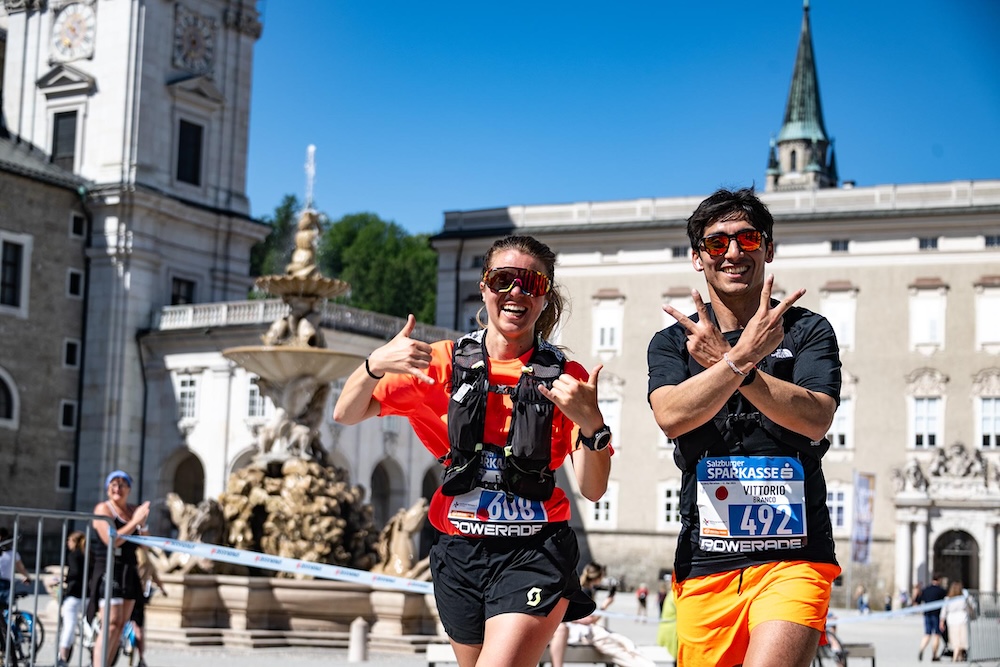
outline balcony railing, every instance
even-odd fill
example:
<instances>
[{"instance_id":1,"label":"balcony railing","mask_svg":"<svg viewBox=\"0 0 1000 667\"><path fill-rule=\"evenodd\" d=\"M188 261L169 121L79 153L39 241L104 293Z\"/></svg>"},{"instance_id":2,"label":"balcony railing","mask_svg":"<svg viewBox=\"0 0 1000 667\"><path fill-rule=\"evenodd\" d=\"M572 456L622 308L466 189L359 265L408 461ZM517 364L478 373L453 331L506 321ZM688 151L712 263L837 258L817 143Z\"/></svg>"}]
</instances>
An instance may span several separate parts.
<instances>
[{"instance_id":1,"label":"balcony railing","mask_svg":"<svg viewBox=\"0 0 1000 667\"><path fill-rule=\"evenodd\" d=\"M156 313L153 328L159 331L243 325L267 325L289 314L289 306L280 299L166 306ZM389 340L401 330L405 323L405 319L327 302L323 305L320 325L325 328ZM457 338L461 333L450 329L417 323L412 337L428 342Z\"/></svg>"}]
</instances>

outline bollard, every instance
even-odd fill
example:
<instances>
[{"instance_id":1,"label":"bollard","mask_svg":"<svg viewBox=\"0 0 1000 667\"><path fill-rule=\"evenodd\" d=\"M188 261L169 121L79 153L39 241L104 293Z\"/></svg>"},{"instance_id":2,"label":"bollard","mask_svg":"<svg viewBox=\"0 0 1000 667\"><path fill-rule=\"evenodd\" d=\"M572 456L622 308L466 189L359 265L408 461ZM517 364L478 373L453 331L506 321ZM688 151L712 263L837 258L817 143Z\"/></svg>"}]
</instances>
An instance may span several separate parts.
<instances>
[{"instance_id":1,"label":"bollard","mask_svg":"<svg viewBox=\"0 0 1000 667\"><path fill-rule=\"evenodd\" d=\"M368 658L368 633L369 625L365 619L361 617L357 617L350 625L350 629L348 653L348 662L352 663L359 662L365 662Z\"/></svg>"}]
</instances>

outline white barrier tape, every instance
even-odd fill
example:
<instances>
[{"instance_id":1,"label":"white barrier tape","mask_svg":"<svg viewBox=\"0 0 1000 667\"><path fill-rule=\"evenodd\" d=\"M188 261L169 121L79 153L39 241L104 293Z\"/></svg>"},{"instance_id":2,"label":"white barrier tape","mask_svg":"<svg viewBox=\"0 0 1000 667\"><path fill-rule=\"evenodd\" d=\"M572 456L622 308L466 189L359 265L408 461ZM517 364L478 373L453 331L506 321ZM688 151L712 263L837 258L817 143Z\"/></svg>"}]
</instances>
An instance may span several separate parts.
<instances>
[{"instance_id":1,"label":"white barrier tape","mask_svg":"<svg viewBox=\"0 0 1000 667\"><path fill-rule=\"evenodd\" d=\"M203 558L256 568L299 574L306 574L320 578L352 583L367 584L375 588L396 590L418 593L434 593L431 582L420 581L384 574L266 554L205 543L182 541L158 537L130 535L113 535L128 541L147 547L154 547L167 551L184 553Z\"/></svg>"},{"instance_id":2,"label":"white barrier tape","mask_svg":"<svg viewBox=\"0 0 1000 667\"><path fill-rule=\"evenodd\" d=\"M920 604L896 610L879 612L874 612L847 617L838 617L834 620L828 621L828 625L833 626L862 622L872 620L903 617L909 615L931 611L939 610L945 605L946 600L938 601Z\"/></svg>"}]
</instances>

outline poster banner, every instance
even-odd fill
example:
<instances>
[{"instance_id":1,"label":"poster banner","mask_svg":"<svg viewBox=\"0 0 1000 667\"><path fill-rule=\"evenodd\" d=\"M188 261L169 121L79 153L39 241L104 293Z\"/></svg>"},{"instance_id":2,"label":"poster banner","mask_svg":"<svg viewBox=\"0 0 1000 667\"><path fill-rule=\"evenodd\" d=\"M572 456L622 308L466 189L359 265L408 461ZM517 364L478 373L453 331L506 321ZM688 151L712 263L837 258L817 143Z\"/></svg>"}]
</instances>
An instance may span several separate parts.
<instances>
[{"instance_id":1,"label":"poster banner","mask_svg":"<svg viewBox=\"0 0 1000 667\"><path fill-rule=\"evenodd\" d=\"M871 553L873 513L875 486L875 473L863 473L855 471L854 476L854 517L851 542L851 559L852 563L867 564L871 562Z\"/></svg>"}]
</instances>

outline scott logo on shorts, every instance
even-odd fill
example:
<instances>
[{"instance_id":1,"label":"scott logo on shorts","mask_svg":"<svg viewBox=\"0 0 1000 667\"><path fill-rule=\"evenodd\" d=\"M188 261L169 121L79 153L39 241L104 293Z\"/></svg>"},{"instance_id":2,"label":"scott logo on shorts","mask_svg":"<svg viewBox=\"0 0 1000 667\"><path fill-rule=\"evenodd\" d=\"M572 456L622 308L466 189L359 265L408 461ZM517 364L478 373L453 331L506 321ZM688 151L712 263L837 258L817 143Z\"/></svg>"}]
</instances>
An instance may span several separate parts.
<instances>
[{"instance_id":1,"label":"scott logo on shorts","mask_svg":"<svg viewBox=\"0 0 1000 667\"><path fill-rule=\"evenodd\" d=\"M540 603L541 599L541 589L537 587L532 587L527 593L527 602L528 606L535 607Z\"/></svg>"}]
</instances>

